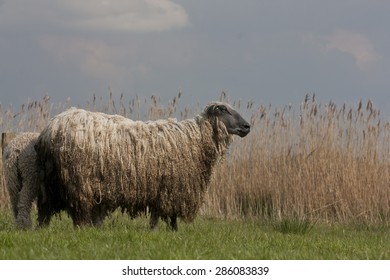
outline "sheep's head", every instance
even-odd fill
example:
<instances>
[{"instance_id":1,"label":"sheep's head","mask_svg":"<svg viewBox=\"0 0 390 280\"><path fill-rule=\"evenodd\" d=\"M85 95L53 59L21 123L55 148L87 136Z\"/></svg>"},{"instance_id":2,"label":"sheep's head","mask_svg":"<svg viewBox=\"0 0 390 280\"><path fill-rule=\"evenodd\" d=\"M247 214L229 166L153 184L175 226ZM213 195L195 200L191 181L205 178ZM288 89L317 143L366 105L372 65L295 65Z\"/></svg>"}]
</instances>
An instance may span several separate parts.
<instances>
[{"instance_id":1,"label":"sheep's head","mask_svg":"<svg viewBox=\"0 0 390 280\"><path fill-rule=\"evenodd\" d=\"M221 102L213 102L208 104L204 110L202 115L206 118L211 120L212 119L217 119L224 124L229 134L234 134L243 137L247 135L250 131L250 124L246 121L245 121L241 115L228 104Z\"/></svg>"}]
</instances>

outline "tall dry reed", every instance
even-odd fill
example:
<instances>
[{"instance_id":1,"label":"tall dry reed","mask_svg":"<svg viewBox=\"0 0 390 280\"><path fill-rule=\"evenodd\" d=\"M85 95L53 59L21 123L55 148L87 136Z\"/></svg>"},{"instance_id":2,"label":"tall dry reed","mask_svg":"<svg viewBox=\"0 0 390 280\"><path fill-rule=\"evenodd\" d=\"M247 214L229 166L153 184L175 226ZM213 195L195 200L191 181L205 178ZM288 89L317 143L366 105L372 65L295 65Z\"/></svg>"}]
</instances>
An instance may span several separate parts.
<instances>
[{"instance_id":1,"label":"tall dry reed","mask_svg":"<svg viewBox=\"0 0 390 280\"><path fill-rule=\"evenodd\" d=\"M390 215L390 124L381 118L379 111L375 109L371 101L358 103L355 107L348 104L317 104L314 96L307 95L298 109L288 106L277 108L270 106L256 106L252 101L246 104L239 101L231 102L252 123L252 131L247 137L238 139L233 144L229 154L216 171L202 210L203 215L225 217L239 217L256 216L263 219L300 218L319 219L328 222L341 221L389 222ZM88 110L119 114L129 118L142 120L175 117L182 119L190 117L201 110L200 106L182 108L180 102L181 92L165 104L156 96L146 98L134 97L128 101L122 94L117 100L110 91L108 97L94 97L83 106ZM63 104L54 105L49 103L49 97L37 102L31 102L16 113L11 110L0 110L0 131L39 131L52 115L71 106L69 100ZM7 204L4 189L0 193L0 205ZM228 101L226 94L222 93L220 100Z\"/></svg>"},{"instance_id":2,"label":"tall dry reed","mask_svg":"<svg viewBox=\"0 0 390 280\"><path fill-rule=\"evenodd\" d=\"M207 215L238 216L256 215L265 218L312 218L329 222L338 221L344 222L349 221L382 222L390 220L390 160L389 156L390 144L390 124L382 120L379 113L369 100L364 108L361 101L355 109L342 104L341 108L332 103L324 105L316 103L315 96L307 96L296 113L289 105L283 108L260 107L252 114L253 129L246 139L239 140L232 149L230 156L217 171L208 195L207 202L203 210Z\"/></svg>"}]
</instances>

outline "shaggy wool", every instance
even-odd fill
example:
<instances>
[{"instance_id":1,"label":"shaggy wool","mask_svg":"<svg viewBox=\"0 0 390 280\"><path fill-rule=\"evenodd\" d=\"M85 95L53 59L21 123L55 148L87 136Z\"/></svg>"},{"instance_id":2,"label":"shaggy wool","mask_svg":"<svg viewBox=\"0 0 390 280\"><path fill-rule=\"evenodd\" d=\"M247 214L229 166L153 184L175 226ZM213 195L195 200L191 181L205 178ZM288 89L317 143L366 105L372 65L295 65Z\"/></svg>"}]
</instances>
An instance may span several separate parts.
<instances>
[{"instance_id":1,"label":"shaggy wool","mask_svg":"<svg viewBox=\"0 0 390 280\"><path fill-rule=\"evenodd\" d=\"M36 158L37 156L34 147L40 134L27 132L19 134L8 144L4 150L3 161L5 181L9 195L16 226L23 229L30 228L32 224L30 215L33 202L37 199L39 184L39 172L36 163Z\"/></svg>"}]
</instances>

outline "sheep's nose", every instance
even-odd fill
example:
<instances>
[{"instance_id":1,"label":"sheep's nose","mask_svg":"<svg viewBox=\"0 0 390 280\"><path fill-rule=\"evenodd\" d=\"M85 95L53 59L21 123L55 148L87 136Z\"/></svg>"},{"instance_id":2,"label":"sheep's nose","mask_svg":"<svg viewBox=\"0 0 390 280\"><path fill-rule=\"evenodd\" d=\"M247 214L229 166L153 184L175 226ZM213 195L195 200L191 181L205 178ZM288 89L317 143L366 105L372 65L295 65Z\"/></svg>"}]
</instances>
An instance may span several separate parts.
<instances>
[{"instance_id":1,"label":"sheep's nose","mask_svg":"<svg viewBox=\"0 0 390 280\"><path fill-rule=\"evenodd\" d=\"M242 125L241 126L239 130L239 136L243 137L247 135L250 131L250 127L249 123L245 123Z\"/></svg>"}]
</instances>

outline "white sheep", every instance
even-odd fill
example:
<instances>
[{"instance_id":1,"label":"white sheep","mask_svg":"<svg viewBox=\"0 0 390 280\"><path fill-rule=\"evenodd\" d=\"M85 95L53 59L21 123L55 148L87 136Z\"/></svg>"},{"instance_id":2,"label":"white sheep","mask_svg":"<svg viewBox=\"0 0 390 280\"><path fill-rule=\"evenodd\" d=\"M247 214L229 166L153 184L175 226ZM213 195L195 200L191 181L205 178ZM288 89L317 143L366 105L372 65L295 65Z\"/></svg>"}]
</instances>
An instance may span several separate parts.
<instances>
[{"instance_id":1,"label":"white sheep","mask_svg":"<svg viewBox=\"0 0 390 280\"><path fill-rule=\"evenodd\" d=\"M39 133L32 133L28 132L19 134L5 147L3 157L3 164L5 180L8 192L9 192L11 205L15 221L16 227L23 229L31 228L32 224L30 216L33 202L37 199L39 184L39 172L36 163L36 153L34 147L38 139Z\"/></svg>"},{"instance_id":2,"label":"white sheep","mask_svg":"<svg viewBox=\"0 0 390 280\"><path fill-rule=\"evenodd\" d=\"M53 213L66 209L76 226L87 224L100 224L107 214L120 207L133 216L148 209L151 213L151 228L156 229L159 216L167 221L170 217L172 229L177 230L177 216L189 222L193 220L201 205L215 166L226 151L232 140L232 133L243 137L249 133L250 125L230 105L220 102L211 102L196 118L179 121L172 119L143 122L130 120L118 115L110 115L72 108L54 117L40 135L36 147L40 166L44 171L45 190L38 200L38 222L43 225L49 223Z\"/></svg>"}]
</instances>

